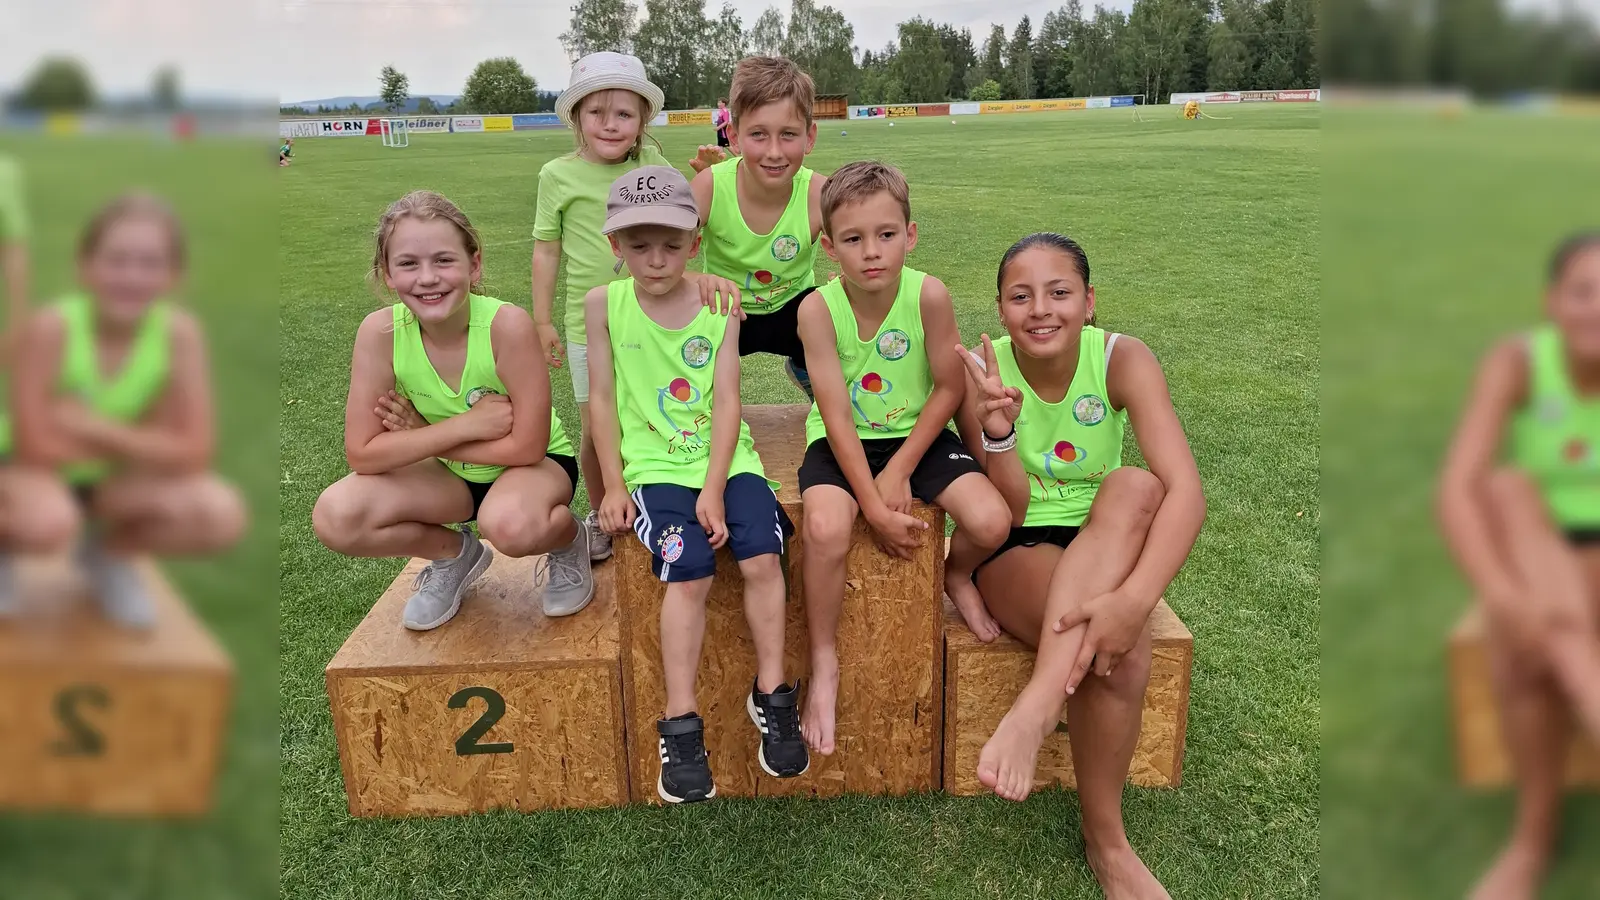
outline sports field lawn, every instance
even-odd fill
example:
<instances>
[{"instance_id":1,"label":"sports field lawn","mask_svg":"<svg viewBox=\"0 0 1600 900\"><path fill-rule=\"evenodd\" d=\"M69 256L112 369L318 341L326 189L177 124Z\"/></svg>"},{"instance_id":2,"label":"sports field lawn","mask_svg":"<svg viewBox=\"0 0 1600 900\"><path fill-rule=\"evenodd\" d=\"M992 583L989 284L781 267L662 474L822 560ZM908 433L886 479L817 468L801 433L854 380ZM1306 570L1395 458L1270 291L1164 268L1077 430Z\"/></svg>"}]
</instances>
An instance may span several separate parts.
<instances>
[{"instance_id":1,"label":"sports field lawn","mask_svg":"<svg viewBox=\"0 0 1600 900\"><path fill-rule=\"evenodd\" d=\"M823 123L810 166L825 173L858 158L882 158L907 172L920 242L909 263L942 278L953 292L964 339L998 327L993 304L996 261L1011 242L1032 230L1060 230L1080 240L1090 254L1102 325L1143 338L1163 363L1208 490L1210 517L1189 562L1167 594L1197 641L1183 787L1175 791L1129 789L1125 809L1132 842L1177 898L1315 897L1318 875L1321 711L1318 465L1319 109L1309 106L1227 109L1228 121L1182 122L1172 106L1151 109L1142 125L1126 110L882 122ZM381 304L365 284L375 222L384 205L412 188L436 188L462 205L485 237L487 293L526 305L537 170L571 145L565 131L475 136L412 136L409 149L385 149L376 138L299 140L293 167L281 171L281 527L282 895L295 898L730 897L1098 897L1078 841L1076 795L1049 791L1022 804L941 796L813 802L720 800L694 808L485 815L446 819L356 821L348 817L321 670L403 564L397 560L344 560L317 544L308 517L319 490L346 473L340 439L351 341L362 315ZM764 358L745 367L743 398L752 403L798 401L775 361ZM669 158L683 166L710 129L677 127L659 132ZM568 380L555 378L556 408L566 423L577 423Z\"/></svg>"}]
</instances>

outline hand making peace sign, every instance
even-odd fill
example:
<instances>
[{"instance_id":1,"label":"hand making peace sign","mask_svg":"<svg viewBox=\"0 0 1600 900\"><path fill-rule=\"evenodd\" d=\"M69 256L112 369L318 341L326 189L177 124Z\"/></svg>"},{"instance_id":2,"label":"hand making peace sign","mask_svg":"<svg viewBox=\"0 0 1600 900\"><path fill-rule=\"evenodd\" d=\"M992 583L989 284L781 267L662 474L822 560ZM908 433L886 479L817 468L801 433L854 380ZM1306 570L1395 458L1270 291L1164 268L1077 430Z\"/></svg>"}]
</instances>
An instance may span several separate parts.
<instances>
[{"instance_id":1,"label":"hand making peace sign","mask_svg":"<svg viewBox=\"0 0 1600 900\"><path fill-rule=\"evenodd\" d=\"M1012 432L1021 409L1022 393L1019 388L1006 386L1001 377L994 349L987 334L982 334L981 339L983 352L981 356L958 344L955 348L963 363L976 400L975 407L982 428L991 440L1002 440Z\"/></svg>"}]
</instances>

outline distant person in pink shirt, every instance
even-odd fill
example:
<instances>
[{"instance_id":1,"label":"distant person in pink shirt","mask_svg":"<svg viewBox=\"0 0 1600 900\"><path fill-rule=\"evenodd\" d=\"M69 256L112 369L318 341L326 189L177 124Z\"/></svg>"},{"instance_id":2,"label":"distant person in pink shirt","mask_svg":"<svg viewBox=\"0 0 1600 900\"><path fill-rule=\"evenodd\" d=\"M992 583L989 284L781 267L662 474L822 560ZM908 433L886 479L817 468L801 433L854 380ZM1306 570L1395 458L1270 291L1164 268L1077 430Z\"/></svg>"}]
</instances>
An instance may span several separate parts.
<instances>
[{"instance_id":1,"label":"distant person in pink shirt","mask_svg":"<svg viewBox=\"0 0 1600 900\"><path fill-rule=\"evenodd\" d=\"M719 98L717 108L713 113L712 119L716 130L717 147L730 147L729 130L731 123L731 114L727 106L726 98Z\"/></svg>"}]
</instances>

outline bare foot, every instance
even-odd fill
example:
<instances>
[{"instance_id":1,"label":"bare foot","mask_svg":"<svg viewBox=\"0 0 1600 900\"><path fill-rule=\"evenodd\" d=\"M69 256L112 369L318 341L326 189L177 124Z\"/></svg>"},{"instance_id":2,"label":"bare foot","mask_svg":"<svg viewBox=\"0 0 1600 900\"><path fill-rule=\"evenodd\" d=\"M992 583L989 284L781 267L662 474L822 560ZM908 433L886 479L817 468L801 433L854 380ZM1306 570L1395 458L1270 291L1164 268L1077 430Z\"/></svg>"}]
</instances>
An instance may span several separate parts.
<instances>
[{"instance_id":1,"label":"bare foot","mask_svg":"<svg viewBox=\"0 0 1600 900\"><path fill-rule=\"evenodd\" d=\"M1087 859L1107 900L1171 900L1171 896L1149 870L1124 838L1120 845L1105 849L1101 849L1086 844Z\"/></svg>"},{"instance_id":2,"label":"bare foot","mask_svg":"<svg viewBox=\"0 0 1600 900\"><path fill-rule=\"evenodd\" d=\"M1471 900L1533 900L1543 879L1547 861L1547 854L1531 842L1515 840L1510 843L1475 887L1470 896Z\"/></svg>"},{"instance_id":3,"label":"bare foot","mask_svg":"<svg viewBox=\"0 0 1600 900\"><path fill-rule=\"evenodd\" d=\"M979 640L986 643L994 641L1001 634L1001 628L988 611L980 593L972 582L970 573L959 573L952 570L946 572L945 591L956 606L967 626Z\"/></svg>"},{"instance_id":4,"label":"bare foot","mask_svg":"<svg viewBox=\"0 0 1600 900\"><path fill-rule=\"evenodd\" d=\"M980 753L978 776L981 783L1003 798L1019 802L1026 799L1032 788L1038 750L1059 719L1061 707L1065 701L1064 693L1053 704L1030 687L1019 696Z\"/></svg>"},{"instance_id":5,"label":"bare foot","mask_svg":"<svg viewBox=\"0 0 1600 900\"><path fill-rule=\"evenodd\" d=\"M802 735L809 748L826 756L834 753L835 709L839 678L837 656L835 651L829 650L824 657L813 657L805 708L802 718Z\"/></svg>"}]
</instances>

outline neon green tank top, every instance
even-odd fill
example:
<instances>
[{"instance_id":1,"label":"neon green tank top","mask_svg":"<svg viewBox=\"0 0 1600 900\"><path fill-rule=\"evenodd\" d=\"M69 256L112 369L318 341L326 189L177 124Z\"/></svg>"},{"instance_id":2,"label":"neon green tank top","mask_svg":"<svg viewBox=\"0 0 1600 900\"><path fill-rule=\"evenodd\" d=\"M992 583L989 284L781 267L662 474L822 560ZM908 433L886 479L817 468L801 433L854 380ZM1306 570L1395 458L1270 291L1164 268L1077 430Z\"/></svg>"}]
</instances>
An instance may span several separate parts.
<instances>
[{"instance_id":1,"label":"neon green tank top","mask_svg":"<svg viewBox=\"0 0 1600 900\"><path fill-rule=\"evenodd\" d=\"M393 364L397 391L408 398L419 414L431 425L465 412L485 394L507 394L506 388L496 371L491 338L492 322L503 300L469 294L470 312L466 359L457 389L451 389L437 373L423 346L420 326L402 303L393 304ZM439 458L442 463L465 480L477 483L492 483L504 470L503 466L484 465ZM574 456L572 446L552 406L547 454Z\"/></svg>"},{"instance_id":2,"label":"neon green tank top","mask_svg":"<svg viewBox=\"0 0 1600 900\"><path fill-rule=\"evenodd\" d=\"M803 290L816 285L814 268L818 244L811 240L809 209L809 187L813 172L802 166L796 173L789 202L772 231L764 235L753 234L739 209L736 174L743 158L735 157L713 165L713 194L702 246L706 272L735 281L743 291L742 306L747 314L760 315L776 311Z\"/></svg>"},{"instance_id":3,"label":"neon green tank top","mask_svg":"<svg viewBox=\"0 0 1600 900\"><path fill-rule=\"evenodd\" d=\"M1003 384L1020 388L1023 394L1022 412L1016 423L1017 453L1029 480L1030 500L1023 526L1082 525L1101 483L1110 472L1120 467L1127 411L1113 411L1109 403L1106 378L1108 359L1106 331L1086 325L1081 332L1078 362L1073 379L1062 401L1050 404L1039 398L1019 370L1010 336L992 341Z\"/></svg>"},{"instance_id":4,"label":"neon green tank top","mask_svg":"<svg viewBox=\"0 0 1600 900\"><path fill-rule=\"evenodd\" d=\"M872 340L859 340L859 328L841 279L835 278L815 292L826 302L836 334L836 345L858 434L863 439L903 438L910 433L932 390L933 381L924 339L920 309L920 296L925 274L907 267L902 272L899 291ZM814 402L806 420L807 445L826 436L825 425Z\"/></svg>"},{"instance_id":5,"label":"neon green tank top","mask_svg":"<svg viewBox=\"0 0 1600 900\"><path fill-rule=\"evenodd\" d=\"M646 484L673 484L700 490L706 483L711 448L714 375L717 355L722 348L728 319L703 306L693 320L681 329L666 329L652 320L641 308L635 294L633 277L611 283L608 288L608 321L625 482L631 488ZM747 424L741 421L738 438L728 477L748 473L765 476Z\"/></svg>"},{"instance_id":6,"label":"neon green tank top","mask_svg":"<svg viewBox=\"0 0 1600 900\"><path fill-rule=\"evenodd\" d=\"M1531 332L1528 342L1530 364L1528 402L1513 418L1510 445L1512 460L1536 481L1556 523L1563 528L1600 528L1600 398L1583 398L1576 393L1568 375L1561 335L1554 325L1545 325Z\"/></svg>"},{"instance_id":7,"label":"neon green tank top","mask_svg":"<svg viewBox=\"0 0 1600 900\"><path fill-rule=\"evenodd\" d=\"M139 323L121 370L107 379L101 374L95 328L95 307L88 295L76 294L59 301L56 305L65 326L60 379L57 386L61 394L78 397L96 414L119 423L134 424L159 400L168 383L170 368L170 306L162 300L152 304ZM61 472L69 484L89 485L105 478L112 470L110 462L87 461L66 465Z\"/></svg>"}]
</instances>

